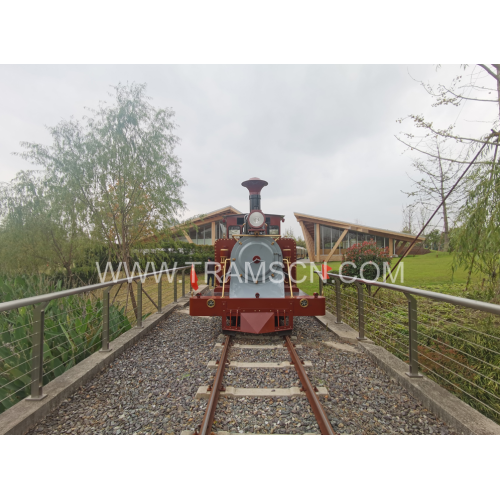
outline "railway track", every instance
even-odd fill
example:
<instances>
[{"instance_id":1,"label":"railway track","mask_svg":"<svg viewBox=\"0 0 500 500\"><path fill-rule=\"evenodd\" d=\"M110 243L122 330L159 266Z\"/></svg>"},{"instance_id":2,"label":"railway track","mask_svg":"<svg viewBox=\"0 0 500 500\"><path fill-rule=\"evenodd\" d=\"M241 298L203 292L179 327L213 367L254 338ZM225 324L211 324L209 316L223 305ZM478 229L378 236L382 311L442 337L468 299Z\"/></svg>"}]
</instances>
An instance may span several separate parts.
<instances>
[{"instance_id":1,"label":"railway track","mask_svg":"<svg viewBox=\"0 0 500 500\"><path fill-rule=\"evenodd\" d=\"M325 411L317 395L318 390L311 382L305 370L303 361L301 360L293 343L289 336L284 336L284 345L287 349L291 359L290 363L295 369L302 385L300 390L304 392L308 400L319 427L322 435L334 435L335 433L329 421ZM207 435L212 434L212 428L218 401L222 393L226 391L223 381L225 369L229 365L228 356L232 341L231 336L226 336L225 340L222 346L222 352L217 364L216 373L212 385L208 387L209 397L203 420L198 431L194 434L203 435Z\"/></svg>"}]
</instances>

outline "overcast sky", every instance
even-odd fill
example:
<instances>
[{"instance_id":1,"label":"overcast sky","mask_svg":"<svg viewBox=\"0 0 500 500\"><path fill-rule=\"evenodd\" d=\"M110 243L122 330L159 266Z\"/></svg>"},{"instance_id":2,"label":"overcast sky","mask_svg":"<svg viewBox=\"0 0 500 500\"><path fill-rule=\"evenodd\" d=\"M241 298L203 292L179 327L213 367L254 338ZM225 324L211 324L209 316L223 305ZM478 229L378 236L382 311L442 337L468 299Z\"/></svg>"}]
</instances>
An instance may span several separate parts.
<instances>
[{"instance_id":1,"label":"overcast sky","mask_svg":"<svg viewBox=\"0 0 500 500\"><path fill-rule=\"evenodd\" d=\"M99 100L109 100L110 85L128 82L148 83L147 93L155 106L173 108L181 142L176 152L182 160L182 175L188 183L183 196L188 207L185 217L232 205L242 211L248 211L248 192L240 183L251 177L260 177L270 183L262 192L262 207L265 212L286 214L285 226L300 232L300 228L293 215L294 211L394 230L402 230L402 205L408 202L402 191L411 188L407 175L412 157L393 136L404 128L396 120L410 113L424 113L443 126L458 121L464 121L478 111L471 102L464 108L431 108L431 99L412 77L429 82L447 81L460 70L458 66L444 66L436 72L436 66L376 65L261 65L196 66L192 65L100 65L18 66L2 65L0 69L0 181L10 181L20 169L32 168L27 162L10 154L20 150L19 141L49 143L50 137L44 127L73 116L80 118L84 113L84 107L95 107Z\"/></svg>"}]
</instances>

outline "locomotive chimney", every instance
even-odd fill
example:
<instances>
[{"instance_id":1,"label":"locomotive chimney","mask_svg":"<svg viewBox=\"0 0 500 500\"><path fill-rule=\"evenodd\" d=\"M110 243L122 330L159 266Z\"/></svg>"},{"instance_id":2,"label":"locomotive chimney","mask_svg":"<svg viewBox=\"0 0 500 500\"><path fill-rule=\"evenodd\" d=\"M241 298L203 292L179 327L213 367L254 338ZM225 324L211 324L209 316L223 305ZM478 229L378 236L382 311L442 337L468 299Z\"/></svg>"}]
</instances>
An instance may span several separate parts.
<instances>
[{"instance_id":1,"label":"locomotive chimney","mask_svg":"<svg viewBox=\"0 0 500 500\"><path fill-rule=\"evenodd\" d=\"M263 187L267 186L269 182L256 178L252 178L243 182L242 186L246 187L249 191L250 209L250 213L254 210L261 210L261 198L260 193Z\"/></svg>"}]
</instances>

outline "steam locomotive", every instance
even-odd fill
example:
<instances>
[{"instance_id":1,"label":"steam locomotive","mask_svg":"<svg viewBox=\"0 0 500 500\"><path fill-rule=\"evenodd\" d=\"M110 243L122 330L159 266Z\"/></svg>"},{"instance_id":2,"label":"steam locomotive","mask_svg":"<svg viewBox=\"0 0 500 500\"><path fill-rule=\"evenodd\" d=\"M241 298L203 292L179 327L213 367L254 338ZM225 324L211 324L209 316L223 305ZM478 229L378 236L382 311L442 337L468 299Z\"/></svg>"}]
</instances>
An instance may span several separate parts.
<instances>
[{"instance_id":1,"label":"steam locomotive","mask_svg":"<svg viewBox=\"0 0 500 500\"><path fill-rule=\"evenodd\" d=\"M251 178L241 184L249 190L250 213L226 216L226 237L215 241L215 260L216 264L215 279L216 285L212 296L202 296L198 294L190 299L190 316L220 316L222 320L222 329L225 334L234 335L235 333L288 335L293 328L293 316L313 316L325 314L325 299L316 293L312 296L305 295L296 285L296 272L297 250L295 240L281 237L281 223L285 221L281 215L263 213L261 209L261 189L269 184L259 178Z\"/></svg>"}]
</instances>

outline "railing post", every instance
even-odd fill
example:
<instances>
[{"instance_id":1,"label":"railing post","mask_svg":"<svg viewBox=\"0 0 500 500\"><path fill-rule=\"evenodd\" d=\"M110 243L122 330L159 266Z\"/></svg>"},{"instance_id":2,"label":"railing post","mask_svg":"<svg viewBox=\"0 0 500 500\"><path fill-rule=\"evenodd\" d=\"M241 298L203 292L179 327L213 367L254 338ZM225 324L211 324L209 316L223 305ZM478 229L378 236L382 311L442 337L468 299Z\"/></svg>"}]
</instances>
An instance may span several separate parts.
<instances>
[{"instance_id":1,"label":"railing post","mask_svg":"<svg viewBox=\"0 0 500 500\"><path fill-rule=\"evenodd\" d=\"M160 272L160 276L158 282L158 313L161 313L162 307L162 276L163 276Z\"/></svg>"},{"instance_id":2,"label":"railing post","mask_svg":"<svg viewBox=\"0 0 500 500\"><path fill-rule=\"evenodd\" d=\"M337 310L336 319L336 323L341 325L342 321L342 314L341 293L341 289L340 278L335 278L336 298L336 312Z\"/></svg>"},{"instance_id":3,"label":"railing post","mask_svg":"<svg viewBox=\"0 0 500 500\"><path fill-rule=\"evenodd\" d=\"M358 327L359 335L357 339L358 341L362 341L366 340L364 335L365 331L364 302L364 298L363 283L356 282L358 293Z\"/></svg>"},{"instance_id":4,"label":"railing post","mask_svg":"<svg viewBox=\"0 0 500 500\"><path fill-rule=\"evenodd\" d=\"M409 294L405 294L408 300L408 314L409 336L409 371L406 375L412 378L422 378L418 371L419 364L418 361L418 341L417 318L417 301L415 297Z\"/></svg>"},{"instance_id":5,"label":"railing post","mask_svg":"<svg viewBox=\"0 0 500 500\"><path fill-rule=\"evenodd\" d=\"M110 304L109 300L110 292L112 286L111 286L104 289L103 296L103 311L102 315L103 321L102 334L101 338L102 340L102 344L100 352L108 352L112 349L109 348L109 308Z\"/></svg>"},{"instance_id":6,"label":"railing post","mask_svg":"<svg viewBox=\"0 0 500 500\"><path fill-rule=\"evenodd\" d=\"M319 295L322 296L323 296L323 280L322 275L318 274L319 280Z\"/></svg>"},{"instance_id":7,"label":"railing post","mask_svg":"<svg viewBox=\"0 0 500 500\"><path fill-rule=\"evenodd\" d=\"M31 395L25 399L31 401L38 401L47 396L43 392L43 364L44 342L44 321L45 309L49 302L47 301L36 305L34 310L33 325L32 355L31 366Z\"/></svg>"},{"instance_id":8,"label":"railing post","mask_svg":"<svg viewBox=\"0 0 500 500\"><path fill-rule=\"evenodd\" d=\"M182 269L182 297L185 297L185 269Z\"/></svg>"},{"instance_id":9,"label":"railing post","mask_svg":"<svg viewBox=\"0 0 500 500\"><path fill-rule=\"evenodd\" d=\"M137 325L138 327L142 327L142 282L140 278L139 279L137 283Z\"/></svg>"},{"instance_id":10,"label":"railing post","mask_svg":"<svg viewBox=\"0 0 500 500\"><path fill-rule=\"evenodd\" d=\"M178 286L177 279L177 270L175 270L174 273L174 303L177 303L178 299L177 298L177 290Z\"/></svg>"}]
</instances>

